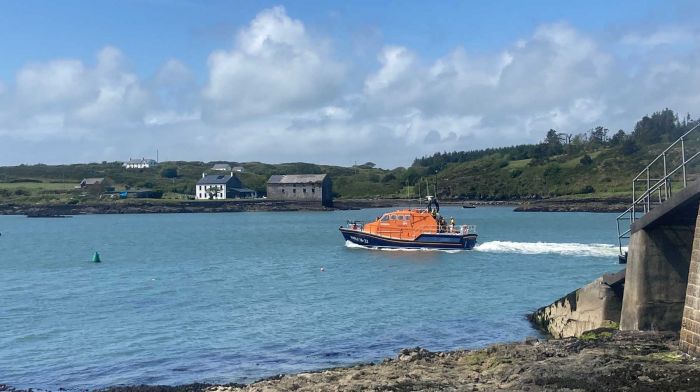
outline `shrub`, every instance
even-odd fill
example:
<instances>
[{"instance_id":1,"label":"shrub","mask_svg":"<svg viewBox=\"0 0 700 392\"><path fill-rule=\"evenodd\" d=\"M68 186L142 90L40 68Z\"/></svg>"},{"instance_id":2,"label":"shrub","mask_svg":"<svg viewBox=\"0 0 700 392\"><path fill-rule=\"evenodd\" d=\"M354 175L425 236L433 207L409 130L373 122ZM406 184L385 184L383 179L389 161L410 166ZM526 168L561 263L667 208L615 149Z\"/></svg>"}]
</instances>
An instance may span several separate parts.
<instances>
[{"instance_id":1,"label":"shrub","mask_svg":"<svg viewBox=\"0 0 700 392\"><path fill-rule=\"evenodd\" d=\"M579 161L582 165L587 166L591 165L593 162L592 158L587 154L585 154Z\"/></svg>"},{"instance_id":2,"label":"shrub","mask_svg":"<svg viewBox=\"0 0 700 392\"><path fill-rule=\"evenodd\" d=\"M177 168L172 167L162 168L161 174L160 172L161 177L168 178L174 178L178 177L178 173Z\"/></svg>"}]
</instances>

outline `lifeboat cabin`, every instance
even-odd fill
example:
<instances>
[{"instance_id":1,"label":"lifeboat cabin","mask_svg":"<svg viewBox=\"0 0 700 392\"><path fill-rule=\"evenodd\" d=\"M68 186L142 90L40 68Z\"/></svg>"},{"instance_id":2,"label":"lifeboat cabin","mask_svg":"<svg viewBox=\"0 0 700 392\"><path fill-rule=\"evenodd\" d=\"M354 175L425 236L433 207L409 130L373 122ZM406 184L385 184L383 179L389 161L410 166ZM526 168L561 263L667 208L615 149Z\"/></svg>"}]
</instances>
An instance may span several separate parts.
<instances>
[{"instance_id":1,"label":"lifeboat cabin","mask_svg":"<svg viewBox=\"0 0 700 392\"><path fill-rule=\"evenodd\" d=\"M405 209L387 213L368 223L356 222L349 222L346 228L341 226L340 230L345 239L359 245L375 248L426 248L449 249L470 249L475 246L477 237L475 226L471 225L457 225L453 222L447 222L434 210L426 209Z\"/></svg>"}]
</instances>

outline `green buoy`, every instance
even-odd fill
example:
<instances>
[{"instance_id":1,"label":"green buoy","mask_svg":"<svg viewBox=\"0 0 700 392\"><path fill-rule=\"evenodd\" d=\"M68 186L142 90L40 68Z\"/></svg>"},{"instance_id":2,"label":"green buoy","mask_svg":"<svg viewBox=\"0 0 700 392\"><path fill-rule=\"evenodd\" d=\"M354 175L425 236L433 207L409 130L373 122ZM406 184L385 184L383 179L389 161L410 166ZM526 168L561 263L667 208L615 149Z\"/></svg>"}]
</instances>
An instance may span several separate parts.
<instances>
[{"instance_id":1,"label":"green buoy","mask_svg":"<svg viewBox=\"0 0 700 392\"><path fill-rule=\"evenodd\" d=\"M96 263L100 263L101 261L100 257L99 252L96 251L93 256L92 261Z\"/></svg>"}]
</instances>

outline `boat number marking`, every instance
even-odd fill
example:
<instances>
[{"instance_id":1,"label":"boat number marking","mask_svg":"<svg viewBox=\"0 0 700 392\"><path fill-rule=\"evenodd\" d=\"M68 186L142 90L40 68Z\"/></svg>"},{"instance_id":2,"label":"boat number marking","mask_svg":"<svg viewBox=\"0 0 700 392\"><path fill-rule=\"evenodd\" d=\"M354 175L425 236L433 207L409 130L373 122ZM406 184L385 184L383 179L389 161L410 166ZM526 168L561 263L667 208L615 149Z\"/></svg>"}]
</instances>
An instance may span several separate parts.
<instances>
[{"instance_id":1,"label":"boat number marking","mask_svg":"<svg viewBox=\"0 0 700 392\"><path fill-rule=\"evenodd\" d=\"M368 244L369 241L368 240L364 238L360 238L355 236L350 236L350 237L353 241L361 243Z\"/></svg>"}]
</instances>

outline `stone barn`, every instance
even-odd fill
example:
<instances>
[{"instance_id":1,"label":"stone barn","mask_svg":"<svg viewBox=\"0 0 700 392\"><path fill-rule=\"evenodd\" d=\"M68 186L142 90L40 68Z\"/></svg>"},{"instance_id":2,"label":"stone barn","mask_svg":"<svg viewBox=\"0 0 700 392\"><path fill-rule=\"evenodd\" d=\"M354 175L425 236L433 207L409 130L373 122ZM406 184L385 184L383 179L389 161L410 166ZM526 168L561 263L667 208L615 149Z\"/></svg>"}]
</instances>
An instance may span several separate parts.
<instances>
[{"instance_id":1,"label":"stone barn","mask_svg":"<svg viewBox=\"0 0 700 392\"><path fill-rule=\"evenodd\" d=\"M332 206L332 185L330 177L326 174L303 174L301 175L272 175L267 182L267 198L275 200L313 201L317 201L326 206Z\"/></svg>"}]
</instances>

